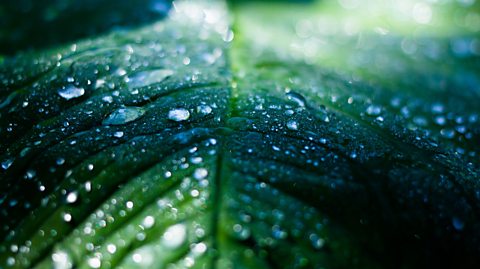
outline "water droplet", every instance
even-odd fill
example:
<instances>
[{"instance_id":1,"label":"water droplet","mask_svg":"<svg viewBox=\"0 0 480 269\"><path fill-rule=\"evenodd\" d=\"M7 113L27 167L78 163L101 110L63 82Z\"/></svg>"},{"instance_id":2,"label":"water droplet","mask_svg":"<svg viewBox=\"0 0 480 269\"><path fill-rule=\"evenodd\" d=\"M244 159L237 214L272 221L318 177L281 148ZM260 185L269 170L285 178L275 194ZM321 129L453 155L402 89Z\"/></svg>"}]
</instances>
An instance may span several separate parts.
<instances>
[{"instance_id":1,"label":"water droplet","mask_svg":"<svg viewBox=\"0 0 480 269\"><path fill-rule=\"evenodd\" d=\"M7 170L13 163L13 159L8 159L6 160L1 163L1 167L5 170Z\"/></svg>"},{"instance_id":2,"label":"water droplet","mask_svg":"<svg viewBox=\"0 0 480 269\"><path fill-rule=\"evenodd\" d=\"M104 125L121 125L136 120L145 114L145 110L143 108L139 107L123 107L116 110L110 114L109 115L102 123Z\"/></svg>"},{"instance_id":3,"label":"water droplet","mask_svg":"<svg viewBox=\"0 0 480 269\"><path fill-rule=\"evenodd\" d=\"M207 249L207 245L206 244L201 242L202 243L198 243L193 246L192 251L195 255L199 255L204 253Z\"/></svg>"},{"instance_id":4,"label":"water droplet","mask_svg":"<svg viewBox=\"0 0 480 269\"><path fill-rule=\"evenodd\" d=\"M123 137L124 136L124 132L122 131L118 131L114 133L113 136L119 138Z\"/></svg>"},{"instance_id":5,"label":"water droplet","mask_svg":"<svg viewBox=\"0 0 480 269\"><path fill-rule=\"evenodd\" d=\"M154 224L155 222L155 218L152 216L146 216L143 221L142 224L143 227L147 229L151 228Z\"/></svg>"},{"instance_id":6,"label":"water droplet","mask_svg":"<svg viewBox=\"0 0 480 269\"><path fill-rule=\"evenodd\" d=\"M289 120L286 125L287 125L287 128L291 130L298 130L298 124L297 122L293 120Z\"/></svg>"},{"instance_id":7,"label":"water droplet","mask_svg":"<svg viewBox=\"0 0 480 269\"><path fill-rule=\"evenodd\" d=\"M70 204L75 203L77 201L78 197L78 193L76 192L71 192L67 194L66 198L66 202Z\"/></svg>"},{"instance_id":8,"label":"water droplet","mask_svg":"<svg viewBox=\"0 0 480 269\"><path fill-rule=\"evenodd\" d=\"M173 70L167 69L157 69L155 70L150 70L144 71L137 73L133 76L128 78L128 85L135 88L138 87L143 87L152 84L161 82L174 74Z\"/></svg>"},{"instance_id":9,"label":"water droplet","mask_svg":"<svg viewBox=\"0 0 480 269\"><path fill-rule=\"evenodd\" d=\"M454 217L452 220L452 224L455 229L458 230L462 230L464 227L464 223L460 218Z\"/></svg>"},{"instance_id":10,"label":"water droplet","mask_svg":"<svg viewBox=\"0 0 480 269\"><path fill-rule=\"evenodd\" d=\"M170 248L176 248L182 245L184 242L186 238L186 226L183 224L177 224L168 228L165 232L162 237L162 244L167 247Z\"/></svg>"},{"instance_id":11,"label":"water droplet","mask_svg":"<svg viewBox=\"0 0 480 269\"><path fill-rule=\"evenodd\" d=\"M56 160L56 164L59 165L63 165L65 163L65 159L63 158L59 158Z\"/></svg>"},{"instance_id":12,"label":"water droplet","mask_svg":"<svg viewBox=\"0 0 480 269\"><path fill-rule=\"evenodd\" d=\"M437 116L436 118L435 116L435 123L442 126L443 125L445 125L446 121L445 117L441 116Z\"/></svg>"},{"instance_id":13,"label":"water droplet","mask_svg":"<svg viewBox=\"0 0 480 269\"><path fill-rule=\"evenodd\" d=\"M195 169L194 175L193 175L195 179L200 180L206 178L208 175L208 170L204 168L199 168Z\"/></svg>"},{"instance_id":14,"label":"water droplet","mask_svg":"<svg viewBox=\"0 0 480 269\"><path fill-rule=\"evenodd\" d=\"M57 251L52 254L53 267L56 269L69 269L73 267L73 265L70 257L66 252L62 251Z\"/></svg>"},{"instance_id":15,"label":"water droplet","mask_svg":"<svg viewBox=\"0 0 480 269\"><path fill-rule=\"evenodd\" d=\"M102 96L102 101L106 102L107 103L112 103L113 101L113 97L111 96L104 96L103 98Z\"/></svg>"},{"instance_id":16,"label":"water droplet","mask_svg":"<svg viewBox=\"0 0 480 269\"><path fill-rule=\"evenodd\" d=\"M115 253L117 248L116 249L116 245L112 244L108 244L107 246L107 250L110 254L114 254Z\"/></svg>"},{"instance_id":17,"label":"water droplet","mask_svg":"<svg viewBox=\"0 0 480 269\"><path fill-rule=\"evenodd\" d=\"M63 216L64 221L66 222L70 222L72 219L72 215L68 213L65 213Z\"/></svg>"},{"instance_id":18,"label":"water droplet","mask_svg":"<svg viewBox=\"0 0 480 269\"><path fill-rule=\"evenodd\" d=\"M101 261L98 257L95 257L88 259L88 265L92 268L100 268L101 266Z\"/></svg>"},{"instance_id":19,"label":"water droplet","mask_svg":"<svg viewBox=\"0 0 480 269\"><path fill-rule=\"evenodd\" d=\"M452 129L442 129L440 132L440 134L444 137L448 139L452 139L455 135L455 131Z\"/></svg>"},{"instance_id":20,"label":"water droplet","mask_svg":"<svg viewBox=\"0 0 480 269\"><path fill-rule=\"evenodd\" d=\"M67 100L80 97L80 96L84 95L85 91L83 88L76 87L72 85L70 85L58 90L58 94L63 98Z\"/></svg>"},{"instance_id":21,"label":"water droplet","mask_svg":"<svg viewBox=\"0 0 480 269\"><path fill-rule=\"evenodd\" d=\"M210 106L206 105L201 105L197 107L197 112L201 113L205 115L210 114L212 112L212 108Z\"/></svg>"},{"instance_id":22,"label":"water droplet","mask_svg":"<svg viewBox=\"0 0 480 269\"><path fill-rule=\"evenodd\" d=\"M186 120L190 117L190 113L187 109L183 108L175 108L177 109L170 110L168 113L168 119L172 120L173 121L177 121L177 122Z\"/></svg>"},{"instance_id":23,"label":"water droplet","mask_svg":"<svg viewBox=\"0 0 480 269\"><path fill-rule=\"evenodd\" d=\"M301 95L301 94L294 91L290 91L286 93L288 99L293 101L299 105L297 106L304 107L306 106L306 101L305 97Z\"/></svg>"},{"instance_id":24,"label":"water droplet","mask_svg":"<svg viewBox=\"0 0 480 269\"><path fill-rule=\"evenodd\" d=\"M376 116L380 115L381 111L381 107L376 105L369 105L366 110L366 113L371 116Z\"/></svg>"}]
</instances>

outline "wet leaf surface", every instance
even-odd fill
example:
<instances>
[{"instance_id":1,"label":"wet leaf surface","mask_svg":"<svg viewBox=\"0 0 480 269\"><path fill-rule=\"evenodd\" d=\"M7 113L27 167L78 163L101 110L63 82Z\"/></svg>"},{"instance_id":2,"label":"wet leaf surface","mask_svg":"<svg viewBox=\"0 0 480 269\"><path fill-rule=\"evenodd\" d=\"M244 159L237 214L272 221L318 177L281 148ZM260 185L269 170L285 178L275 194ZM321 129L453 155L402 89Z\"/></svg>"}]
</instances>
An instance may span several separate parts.
<instances>
[{"instance_id":1,"label":"wet leaf surface","mask_svg":"<svg viewBox=\"0 0 480 269\"><path fill-rule=\"evenodd\" d=\"M319 3L240 3L177 1L166 19L129 31L116 31L57 48L27 52L4 58L0 68L0 159L1 163L0 208L0 268L431 268L474 268L480 262L479 109L475 99L479 93L478 39L468 24L449 28L447 22L436 22L435 27L448 30L441 32L419 26L418 31L433 31L434 35L410 35L401 27L377 29L368 23L356 25L362 30L322 32L327 28L307 26L319 22L329 25L323 14L340 14L356 1L344 1L341 8ZM451 6L440 6L413 12L415 24L426 24L428 10L440 13ZM459 42L468 44L466 51ZM461 5L456 9L470 11Z\"/></svg>"}]
</instances>

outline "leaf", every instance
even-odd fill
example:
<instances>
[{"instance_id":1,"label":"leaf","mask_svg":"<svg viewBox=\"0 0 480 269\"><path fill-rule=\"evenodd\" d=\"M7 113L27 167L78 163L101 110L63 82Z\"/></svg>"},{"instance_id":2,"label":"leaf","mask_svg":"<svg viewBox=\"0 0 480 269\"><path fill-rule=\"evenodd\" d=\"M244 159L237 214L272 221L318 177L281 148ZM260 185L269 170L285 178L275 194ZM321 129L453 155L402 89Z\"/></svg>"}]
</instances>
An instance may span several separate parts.
<instances>
[{"instance_id":1,"label":"leaf","mask_svg":"<svg viewBox=\"0 0 480 269\"><path fill-rule=\"evenodd\" d=\"M23 53L3 59L0 75L1 195L0 268L352 268L412 268L435 267L473 268L480 260L478 156L480 131L478 127L478 53L469 49L468 55L460 56L450 45L463 40L471 45L478 39L468 31L439 25L450 31L427 37L405 37L404 29L392 27L390 35L369 33L369 25L354 35L328 34L300 27L338 10L325 3L230 3L229 9L224 2L178 1L165 20L127 31L119 31L58 48ZM330 48L331 54L311 53L306 49L313 40ZM415 42L416 53L403 53L405 42ZM322 51L315 43L310 49ZM435 46L436 57L429 56ZM381 44L393 44L391 50Z\"/></svg>"}]
</instances>

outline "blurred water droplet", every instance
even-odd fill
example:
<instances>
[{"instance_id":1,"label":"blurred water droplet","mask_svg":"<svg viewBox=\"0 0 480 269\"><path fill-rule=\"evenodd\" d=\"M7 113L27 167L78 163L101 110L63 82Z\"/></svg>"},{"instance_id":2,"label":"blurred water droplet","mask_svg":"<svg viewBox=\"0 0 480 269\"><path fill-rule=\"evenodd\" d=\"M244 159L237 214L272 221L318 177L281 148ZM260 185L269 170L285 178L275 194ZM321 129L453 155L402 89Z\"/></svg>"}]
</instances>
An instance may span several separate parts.
<instances>
[{"instance_id":1,"label":"blurred water droplet","mask_svg":"<svg viewBox=\"0 0 480 269\"><path fill-rule=\"evenodd\" d=\"M458 230L462 230L464 227L464 223L460 218L454 217L452 220L452 224L455 229Z\"/></svg>"},{"instance_id":2,"label":"blurred water droplet","mask_svg":"<svg viewBox=\"0 0 480 269\"><path fill-rule=\"evenodd\" d=\"M175 224L177 225L170 226L165 232L162 237L162 244L167 247L170 248L176 248L182 245L184 242L186 238L186 226L183 224Z\"/></svg>"},{"instance_id":3,"label":"blurred water droplet","mask_svg":"<svg viewBox=\"0 0 480 269\"><path fill-rule=\"evenodd\" d=\"M137 73L133 76L128 78L128 85L133 88L146 86L152 84L161 82L174 74L173 70L167 69L159 69L155 70L152 70L144 71Z\"/></svg>"},{"instance_id":4,"label":"blurred water droplet","mask_svg":"<svg viewBox=\"0 0 480 269\"><path fill-rule=\"evenodd\" d=\"M97 257L92 257L94 258L89 258L88 261L88 265L92 268L100 268L101 266L101 260Z\"/></svg>"},{"instance_id":5,"label":"blurred water droplet","mask_svg":"<svg viewBox=\"0 0 480 269\"><path fill-rule=\"evenodd\" d=\"M195 179L200 180L206 178L208 174L208 170L204 168L197 168L196 170L195 168L194 177Z\"/></svg>"},{"instance_id":6,"label":"blurred water droplet","mask_svg":"<svg viewBox=\"0 0 480 269\"><path fill-rule=\"evenodd\" d=\"M73 267L73 265L70 257L66 252L62 251L57 251L53 253L51 257L52 257L53 265L54 269L69 269Z\"/></svg>"},{"instance_id":7,"label":"blurred water droplet","mask_svg":"<svg viewBox=\"0 0 480 269\"><path fill-rule=\"evenodd\" d=\"M151 228L154 224L155 222L155 218L151 216L146 216L148 217L145 217L142 223L142 226L147 229Z\"/></svg>"},{"instance_id":8,"label":"blurred water droplet","mask_svg":"<svg viewBox=\"0 0 480 269\"><path fill-rule=\"evenodd\" d=\"M367 115L373 116L377 116L380 115L381 111L381 107L376 105L369 105L366 110Z\"/></svg>"},{"instance_id":9,"label":"blurred water droplet","mask_svg":"<svg viewBox=\"0 0 480 269\"><path fill-rule=\"evenodd\" d=\"M297 122L293 120L289 120L287 123L287 128L291 130L298 130L298 124Z\"/></svg>"}]
</instances>

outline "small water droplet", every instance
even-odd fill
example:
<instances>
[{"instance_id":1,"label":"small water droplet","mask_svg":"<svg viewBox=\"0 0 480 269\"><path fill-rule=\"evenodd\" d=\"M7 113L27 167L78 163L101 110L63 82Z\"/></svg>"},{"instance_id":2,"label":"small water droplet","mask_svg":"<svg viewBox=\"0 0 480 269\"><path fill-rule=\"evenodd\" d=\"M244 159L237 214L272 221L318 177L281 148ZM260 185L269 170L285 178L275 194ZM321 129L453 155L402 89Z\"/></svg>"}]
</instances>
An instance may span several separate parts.
<instances>
[{"instance_id":1,"label":"small water droplet","mask_svg":"<svg viewBox=\"0 0 480 269\"><path fill-rule=\"evenodd\" d=\"M177 122L186 120L190 117L190 113L187 109L183 108L175 108L177 109L170 110L168 113L168 119L172 120L173 121L177 121Z\"/></svg>"},{"instance_id":2,"label":"small water droplet","mask_svg":"<svg viewBox=\"0 0 480 269\"><path fill-rule=\"evenodd\" d=\"M63 158L59 158L56 160L56 164L59 165L63 165L65 163L65 159Z\"/></svg>"},{"instance_id":3,"label":"small water droplet","mask_svg":"<svg viewBox=\"0 0 480 269\"><path fill-rule=\"evenodd\" d=\"M298 124L297 122L293 120L289 120L286 125L287 125L287 128L291 130L298 130Z\"/></svg>"},{"instance_id":4,"label":"small water droplet","mask_svg":"<svg viewBox=\"0 0 480 269\"><path fill-rule=\"evenodd\" d=\"M212 112L212 108L210 106L206 105L201 105L197 107L197 112L201 113L205 115L210 114Z\"/></svg>"},{"instance_id":5,"label":"small water droplet","mask_svg":"<svg viewBox=\"0 0 480 269\"><path fill-rule=\"evenodd\" d=\"M71 85L70 85L58 90L58 94L63 98L67 100L68 100L80 97L84 95L85 91L83 88L78 87Z\"/></svg>"},{"instance_id":6,"label":"small water droplet","mask_svg":"<svg viewBox=\"0 0 480 269\"><path fill-rule=\"evenodd\" d=\"M142 224L143 227L147 229L151 228L155 223L155 218L152 216L146 216L143 221Z\"/></svg>"},{"instance_id":7,"label":"small water droplet","mask_svg":"<svg viewBox=\"0 0 480 269\"><path fill-rule=\"evenodd\" d=\"M452 224L455 229L458 230L462 230L464 227L464 223L460 218L454 217L452 220Z\"/></svg>"},{"instance_id":8,"label":"small water droplet","mask_svg":"<svg viewBox=\"0 0 480 269\"><path fill-rule=\"evenodd\" d=\"M76 192L71 192L67 194L66 198L66 202L70 204L75 203L77 201L78 197L78 193Z\"/></svg>"},{"instance_id":9,"label":"small water droplet","mask_svg":"<svg viewBox=\"0 0 480 269\"><path fill-rule=\"evenodd\" d=\"M119 138L123 137L124 136L124 132L122 131L116 131L113 135L114 137Z\"/></svg>"},{"instance_id":10,"label":"small water droplet","mask_svg":"<svg viewBox=\"0 0 480 269\"><path fill-rule=\"evenodd\" d=\"M13 163L13 159L6 159L8 160L4 160L1 164L1 167L5 170L7 170Z\"/></svg>"},{"instance_id":11,"label":"small water droplet","mask_svg":"<svg viewBox=\"0 0 480 269\"><path fill-rule=\"evenodd\" d=\"M115 253L117 249L115 244L108 244L107 246L107 250L110 254L114 254Z\"/></svg>"}]
</instances>

